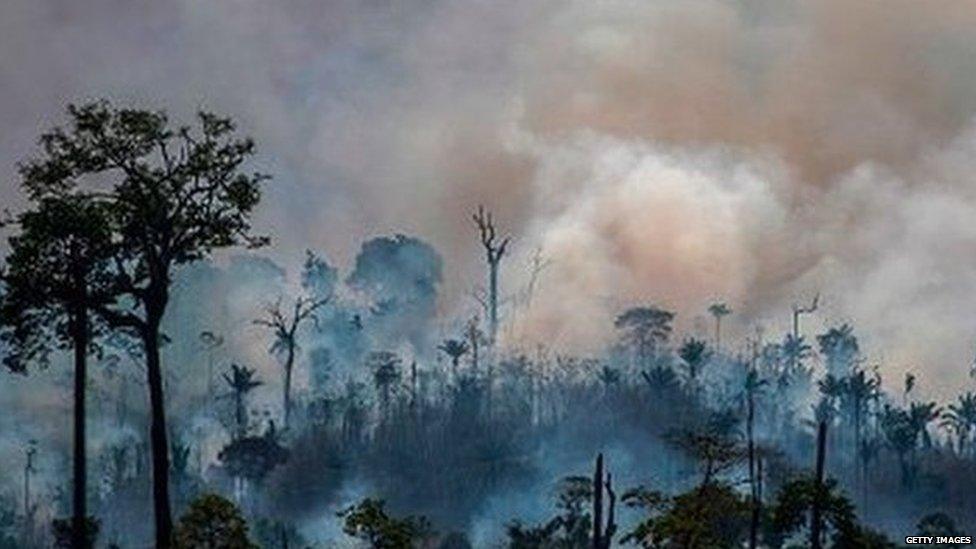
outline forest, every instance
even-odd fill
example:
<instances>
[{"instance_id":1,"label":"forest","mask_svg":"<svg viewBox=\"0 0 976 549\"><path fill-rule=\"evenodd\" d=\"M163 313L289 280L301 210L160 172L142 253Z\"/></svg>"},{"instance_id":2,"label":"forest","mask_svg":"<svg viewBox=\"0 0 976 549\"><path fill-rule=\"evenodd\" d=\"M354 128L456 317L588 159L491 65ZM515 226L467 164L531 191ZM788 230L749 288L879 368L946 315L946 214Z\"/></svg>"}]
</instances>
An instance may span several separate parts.
<instances>
[{"instance_id":1,"label":"forest","mask_svg":"<svg viewBox=\"0 0 976 549\"><path fill-rule=\"evenodd\" d=\"M5 369L0 383L43 412L2 439L20 458L3 462L0 487L0 548L52 547L265 548L345 547L458 549L467 547L554 548L878 548L899 546L906 535L967 536L976 522L976 391L964 390L942 402L920 396L925 373L885 380L855 325L843 322L815 332L808 327L822 309L817 287L795 298L786 333L762 332L735 339L725 333L739 306L716 299L703 311L671 310L656 302L629 302L614 312L608 345L584 355L544 344L524 344L507 333L547 279L544 251L532 256L524 286L508 282L511 235L489 207L468 204L469 254L480 258L483 273L463 313L440 307L446 260L423 239L394 232L363 240L347 273L330 263L328 250L308 250L299 264L283 265L265 255L278 238L252 226L264 190L277 180L253 167L255 144L230 118L206 112L177 123L164 112L97 101L70 106L19 165L18 185L28 199L24 208L5 213L2 230L8 246L0 275L0 351ZM688 332L676 328L676 318L706 314L707 329Z\"/></svg>"}]
</instances>

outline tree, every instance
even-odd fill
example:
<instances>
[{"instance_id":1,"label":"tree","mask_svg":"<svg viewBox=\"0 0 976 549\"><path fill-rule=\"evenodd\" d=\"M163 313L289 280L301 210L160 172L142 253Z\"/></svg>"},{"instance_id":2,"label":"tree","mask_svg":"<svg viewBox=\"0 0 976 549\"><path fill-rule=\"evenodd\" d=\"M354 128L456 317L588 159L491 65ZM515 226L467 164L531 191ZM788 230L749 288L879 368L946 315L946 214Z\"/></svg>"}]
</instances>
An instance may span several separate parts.
<instances>
[{"instance_id":1,"label":"tree","mask_svg":"<svg viewBox=\"0 0 976 549\"><path fill-rule=\"evenodd\" d=\"M232 363L230 375L224 373L223 378L230 387L234 401L236 432L235 437L239 438L245 436L247 431L246 412L246 406L245 401L247 394L259 386L263 384L263 382L255 378L256 371L245 366L240 366Z\"/></svg>"},{"instance_id":2,"label":"tree","mask_svg":"<svg viewBox=\"0 0 976 549\"><path fill-rule=\"evenodd\" d=\"M72 195L84 187L93 191L110 213L113 245L113 288L121 297L112 304L97 307L96 313L112 328L135 336L141 341L144 353L150 405L150 432L156 547L167 548L172 544L172 522L169 495L168 440L160 346L163 341L160 327L170 299L170 288L176 267L208 257L216 249L238 245L261 246L268 239L252 235L250 217L260 198L260 184L267 176L245 172L243 166L255 151L252 139L236 137L233 121L205 112L199 113L195 125L172 128L164 112L113 107L105 101L79 106L68 106L69 126L52 130L41 137L42 155L23 165L24 186L32 198Z\"/></svg>"},{"instance_id":3,"label":"tree","mask_svg":"<svg viewBox=\"0 0 976 549\"><path fill-rule=\"evenodd\" d=\"M702 476L700 486L708 485L716 482L720 475L738 466L747 456L737 439L723 432L726 431L715 424L703 429L685 431L674 437L673 442L676 446L684 451L697 462Z\"/></svg>"},{"instance_id":4,"label":"tree","mask_svg":"<svg viewBox=\"0 0 976 549\"><path fill-rule=\"evenodd\" d=\"M971 435L976 425L976 395L971 391L957 397L957 402L949 404L942 415L943 418L941 424L955 435L957 442L957 450L960 455L966 456Z\"/></svg>"},{"instance_id":5,"label":"tree","mask_svg":"<svg viewBox=\"0 0 976 549\"><path fill-rule=\"evenodd\" d=\"M647 361L656 351L659 345L667 341L670 336L672 329L671 324L675 316L672 312L653 306L643 306L630 308L617 316L613 325L622 332L622 339L624 343L635 349L639 369L647 366Z\"/></svg>"},{"instance_id":6,"label":"tree","mask_svg":"<svg viewBox=\"0 0 976 549\"><path fill-rule=\"evenodd\" d=\"M746 422L748 466L752 514L750 524L749 548L754 549L757 545L757 538L761 508L760 491L757 481L757 473L756 452L754 436L755 404L755 397L760 394L764 386L768 384L767 380L761 378L755 368L749 368L744 385L744 391L746 399Z\"/></svg>"},{"instance_id":7,"label":"tree","mask_svg":"<svg viewBox=\"0 0 976 549\"><path fill-rule=\"evenodd\" d=\"M593 493L592 506L593 510L592 549L610 549L617 527L615 520L616 496L612 484L612 477L609 471L604 472L604 458L602 453L597 455L592 489ZM608 498L606 523L603 519L604 506L603 499L605 491Z\"/></svg>"},{"instance_id":8,"label":"tree","mask_svg":"<svg viewBox=\"0 0 976 549\"><path fill-rule=\"evenodd\" d=\"M452 371L455 381L457 379L459 363L460 359L469 351L469 347L466 341L454 339L446 339L438 346L438 350L442 351L451 359Z\"/></svg>"},{"instance_id":9,"label":"tree","mask_svg":"<svg viewBox=\"0 0 976 549\"><path fill-rule=\"evenodd\" d=\"M284 372L283 397L284 427L288 429L291 409L291 388L294 363L296 352L299 348L297 340L299 328L307 321L318 322L315 312L329 302L329 296L319 298L306 296L296 298L290 312L283 311L281 298L275 302L266 306L264 317L253 320L254 324L268 328L273 332L274 340L270 348L272 353L284 356L283 364Z\"/></svg>"},{"instance_id":10,"label":"tree","mask_svg":"<svg viewBox=\"0 0 976 549\"><path fill-rule=\"evenodd\" d=\"M853 505L848 498L839 491L836 481L829 479L822 482L808 476L801 476L785 483L778 492L772 511L771 520L772 537L778 541L774 546L781 546L781 540L799 531L806 524L812 508L819 508L823 527L826 532L830 532L834 547L854 547L866 549L893 549L894 545L879 534L866 528L859 523ZM820 536L814 533L815 523L811 522L810 527L811 532L819 540ZM818 540L811 547L821 546Z\"/></svg>"},{"instance_id":11,"label":"tree","mask_svg":"<svg viewBox=\"0 0 976 549\"><path fill-rule=\"evenodd\" d=\"M74 357L73 432L73 476L71 540L75 547L89 547L87 507L86 410L87 358L94 346L94 339L100 327L92 312L95 307L113 301L113 291L108 262L111 256L111 232L106 208L89 197L78 195L46 196L34 195L35 208L19 215L16 222L21 231L9 240L11 249L5 270L0 275L6 290L0 298L0 317L4 326L1 340L9 346L4 361L12 371L24 372L29 362L35 361L46 364L51 348L72 348Z\"/></svg>"},{"instance_id":12,"label":"tree","mask_svg":"<svg viewBox=\"0 0 976 549\"><path fill-rule=\"evenodd\" d=\"M667 547L694 549L731 549L741 547L748 527L749 505L731 485L721 482L700 485L682 494L669 498L657 492L640 488L628 491L621 498L628 507L642 510L647 516L620 540L624 543L633 543L648 549Z\"/></svg>"},{"instance_id":13,"label":"tree","mask_svg":"<svg viewBox=\"0 0 976 549\"><path fill-rule=\"evenodd\" d=\"M488 301L489 331L489 343L494 343L497 337L498 319L498 279L499 265L506 252L511 239L507 237L498 240L492 213L486 209L480 205L472 217L478 229L481 243L485 251L489 274Z\"/></svg>"},{"instance_id":14,"label":"tree","mask_svg":"<svg viewBox=\"0 0 976 549\"><path fill-rule=\"evenodd\" d=\"M510 549L543 549L592 547L591 526L593 515L585 510L587 503L592 502L595 496L593 479L576 475L564 477L560 482L556 506L558 514L546 522L535 525L526 525L517 520L511 521L506 527Z\"/></svg>"},{"instance_id":15,"label":"tree","mask_svg":"<svg viewBox=\"0 0 976 549\"><path fill-rule=\"evenodd\" d=\"M688 383L693 386L697 385L697 380L704 366L711 358L711 352L709 351L705 342L694 338L688 338L681 346L678 350L678 356L685 364L687 368Z\"/></svg>"},{"instance_id":16,"label":"tree","mask_svg":"<svg viewBox=\"0 0 976 549\"><path fill-rule=\"evenodd\" d=\"M910 487L914 480L916 466L914 462L914 455L918 433L908 412L887 404L880 417L880 424L888 445L897 454L901 470L901 478L903 486Z\"/></svg>"},{"instance_id":17,"label":"tree","mask_svg":"<svg viewBox=\"0 0 976 549\"><path fill-rule=\"evenodd\" d=\"M939 419L942 409L934 402L920 403L922 402L912 402L908 411L909 421L913 431L916 433L916 439L920 438L924 448L930 448L932 445L931 435L928 428L929 424Z\"/></svg>"},{"instance_id":18,"label":"tree","mask_svg":"<svg viewBox=\"0 0 976 549\"><path fill-rule=\"evenodd\" d=\"M388 351L376 351L369 354L367 358L367 368L373 372L374 385L379 395L381 408L385 417L389 409L392 394L396 389L401 379L401 374L399 370L402 361L395 353Z\"/></svg>"},{"instance_id":19,"label":"tree","mask_svg":"<svg viewBox=\"0 0 976 549\"><path fill-rule=\"evenodd\" d=\"M825 365L828 372L836 376L841 377L848 375L849 371L858 363L860 350L857 338L853 335L853 328L846 323L840 326L832 328L823 334L817 336L817 341L821 353L825 359Z\"/></svg>"},{"instance_id":20,"label":"tree","mask_svg":"<svg viewBox=\"0 0 976 549\"><path fill-rule=\"evenodd\" d=\"M717 302L712 304L708 308L708 312L715 318L715 348L720 351L721 335L721 322L722 318L731 314L733 310L723 302Z\"/></svg>"},{"instance_id":21,"label":"tree","mask_svg":"<svg viewBox=\"0 0 976 549\"><path fill-rule=\"evenodd\" d=\"M343 531L348 535L366 542L373 549L411 549L417 546L418 542L431 536L432 530L427 518L419 517L396 518L388 514L383 500L367 498L339 512L338 516L343 519Z\"/></svg>"},{"instance_id":22,"label":"tree","mask_svg":"<svg viewBox=\"0 0 976 549\"><path fill-rule=\"evenodd\" d=\"M233 503L217 495L207 494L196 499L182 517L175 531L174 546L178 549L257 549L258 546L249 539L247 523L241 513Z\"/></svg>"}]
</instances>

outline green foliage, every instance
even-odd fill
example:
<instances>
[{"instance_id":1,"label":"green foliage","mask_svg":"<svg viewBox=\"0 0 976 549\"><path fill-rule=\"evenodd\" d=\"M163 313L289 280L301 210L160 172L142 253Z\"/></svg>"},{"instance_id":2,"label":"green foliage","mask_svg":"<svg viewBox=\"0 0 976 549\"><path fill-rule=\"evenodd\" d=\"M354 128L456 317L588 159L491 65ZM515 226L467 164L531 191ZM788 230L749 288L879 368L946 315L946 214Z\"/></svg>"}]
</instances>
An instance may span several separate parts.
<instances>
[{"instance_id":1,"label":"green foliage","mask_svg":"<svg viewBox=\"0 0 976 549\"><path fill-rule=\"evenodd\" d=\"M886 538L859 523L852 503L838 488L836 481L829 479L819 486L814 478L806 475L785 483L778 493L771 510L771 521L769 537L776 540L782 540L801 531L804 526L808 526L810 513L815 501L819 501L825 526L824 530L832 535L834 547L855 547L867 549L895 547Z\"/></svg>"},{"instance_id":2,"label":"green foliage","mask_svg":"<svg viewBox=\"0 0 976 549\"><path fill-rule=\"evenodd\" d=\"M175 549L257 549L258 546L249 539L247 523L240 512L233 503L217 495L207 494L195 500L180 520L174 532Z\"/></svg>"},{"instance_id":3,"label":"green foliage","mask_svg":"<svg viewBox=\"0 0 976 549\"><path fill-rule=\"evenodd\" d=\"M415 517L395 518L387 513L384 500L366 498L357 504L339 512L338 516L344 520L343 531L348 535L366 542L372 549L412 549L432 536L432 529L425 517Z\"/></svg>"},{"instance_id":4,"label":"green foliage","mask_svg":"<svg viewBox=\"0 0 976 549\"><path fill-rule=\"evenodd\" d=\"M5 328L0 336L9 349L2 360L12 371L23 372L30 361L46 364L50 351L55 348L65 348L74 343L77 334L73 331L71 319L84 315L87 320L89 309L114 300L113 280L109 270L111 251L111 228L107 208L89 197L78 195L38 196L33 209L18 215L19 232L9 239L10 252L6 259L6 266L0 275L5 290L0 299L0 318Z\"/></svg>"},{"instance_id":5,"label":"green foliage","mask_svg":"<svg viewBox=\"0 0 976 549\"><path fill-rule=\"evenodd\" d=\"M620 540L624 543L631 543L646 548L719 549L742 547L748 532L751 505L733 488L726 483L707 483L674 497L666 497L659 493L641 488L624 493L622 500L627 506L643 510L648 515Z\"/></svg>"},{"instance_id":6,"label":"green foliage","mask_svg":"<svg viewBox=\"0 0 976 549\"><path fill-rule=\"evenodd\" d=\"M571 549L588 547L590 539L592 517L586 509L593 496L593 485L591 479L581 476L570 476L563 479L558 487L557 500L558 515L539 525L526 525L516 520L507 524L508 548L513 549Z\"/></svg>"}]
</instances>

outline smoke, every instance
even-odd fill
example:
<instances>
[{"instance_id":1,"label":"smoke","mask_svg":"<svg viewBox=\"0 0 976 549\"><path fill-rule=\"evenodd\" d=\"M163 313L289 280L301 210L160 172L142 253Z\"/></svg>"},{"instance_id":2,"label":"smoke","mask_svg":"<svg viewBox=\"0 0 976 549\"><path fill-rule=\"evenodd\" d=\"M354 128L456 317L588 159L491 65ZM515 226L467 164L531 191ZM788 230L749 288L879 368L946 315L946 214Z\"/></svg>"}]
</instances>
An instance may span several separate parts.
<instances>
[{"instance_id":1,"label":"smoke","mask_svg":"<svg viewBox=\"0 0 976 549\"><path fill-rule=\"evenodd\" d=\"M0 122L5 128L0 140L0 201L18 206L13 164L31 151L31 141L68 102L98 97L168 108L179 118L201 106L234 115L259 143L261 168L276 174L260 213L260 226L277 237L272 253L281 264L296 264L305 247L324 251L343 268L350 266L358 243L376 234L415 233L445 255L442 312L470 307L468 293L483 275L469 214L477 203L486 203L516 240L502 277L504 292L514 293L529 283L525 261L538 246L549 263L530 307L503 310L515 341L555 341L595 347L607 338L611 315L628 301L655 301L676 309L686 328L713 298L731 303L730 331L742 335L761 323L769 334L785 329L791 303L823 293L824 308L803 328L810 336L825 323L854 321L873 360L895 375L908 368L932 373L921 389L944 392L964 379L976 322L965 301L976 290L972 174L976 101L976 6L956 1L772 1L768 0L413 2L184 2L148 7L110 0L80 5L22 1L0 7Z\"/></svg>"}]
</instances>

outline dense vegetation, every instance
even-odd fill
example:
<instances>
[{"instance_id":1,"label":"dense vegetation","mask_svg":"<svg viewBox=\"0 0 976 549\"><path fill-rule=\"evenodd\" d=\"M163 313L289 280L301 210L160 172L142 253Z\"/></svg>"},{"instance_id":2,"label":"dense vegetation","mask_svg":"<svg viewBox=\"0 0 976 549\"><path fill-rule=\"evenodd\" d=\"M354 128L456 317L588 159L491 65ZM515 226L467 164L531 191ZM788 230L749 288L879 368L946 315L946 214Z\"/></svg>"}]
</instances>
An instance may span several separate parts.
<instances>
[{"instance_id":1,"label":"dense vegetation","mask_svg":"<svg viewBox=\"0 0 976 549\"><path fill-rule=\"evenodd\" d=\"M349 541L376 548L499 546L518 548L641 547L889 547L903 535L925 532L953 535L976 521L976 393L966 392L945 405L915 398L919 378L908 376L896 394L885 390L876 364L868 364L853 326L844 323L816 335L803 333L800 319L817 314L818 301L794 309L792 333L740 341L722 337L722 322L735 312L723 302L707 307L716 324L710 335L675 333L675 312L650 303L620 309L611 327L616 339L601 352L585 356L504 341L505 316L516 314L499 274L509 242L487 210L476 209L472 226L473 251L485 252L487 291L478 293L479 315L443 315L437 308L444 267L438 251L420 239L397 234L364 241L350 273L343 275L320 254L309 251L304 263L288 270L254 253L215 260L212 253L233 246L262 247L270 241L250 230L265 176L246 169L254 146L226 119L203 113L192 127L172 127L164 114L95 104L69 109L70 125L43 135L39 157L23 163L21 179L31 205L9 221L10 247L2 277L4 383L16 388L22 374L62 388L63 372L70 374L74 435L71 451L60 440L22 441L28 459L22 471L3 468L5 495L0 501L0 547L90 546L225 547L329 547ZM39 471L35 460L51 453L73 470Z\"/></svg>"}]
</instances>

